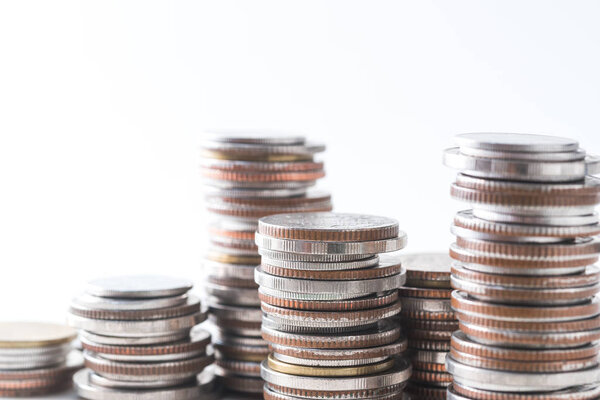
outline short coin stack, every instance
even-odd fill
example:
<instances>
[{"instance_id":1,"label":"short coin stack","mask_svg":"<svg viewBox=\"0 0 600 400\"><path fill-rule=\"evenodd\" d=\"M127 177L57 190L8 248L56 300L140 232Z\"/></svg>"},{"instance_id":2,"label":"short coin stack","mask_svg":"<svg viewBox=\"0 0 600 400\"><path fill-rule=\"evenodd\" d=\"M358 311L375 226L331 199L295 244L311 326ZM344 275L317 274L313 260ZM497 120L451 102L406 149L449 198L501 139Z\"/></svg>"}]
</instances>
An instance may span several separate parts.
<instances>
[{"instance_id":1,"label":"short coin stack","mask_svg":"<svg viewBox=\"0 0 600 400\"><path fill-rule=\"evenodd\" d=\"M393 317L400 311L397 288L404 283L405 273L397 257L381 257L377 254L400 250L405 246L406 235L398 229L398 223L393 219L364 215L328 213L279 214L260 219L256 239L262 261L255 274L263 313L262 333L271 350L269 357L262 363L261 372L265 382L263 397L268 400L327 399L400 399L411 370L408 360L400 357L406 346L406 340L402 337L400 327Z\"/></svg>"},{"instance_id":2,"label":"short coin stack","mask_svg":"<svg viewBox=\"0 0 600 400\"><path fill-rule=\"evenodd\" d=\"M76 332L71 328L66 326L46 323L24 322L1 322L0 327L0 397L15 397L38 396L44 395L65 389L71 385L71 378L74 372L82 367L83 362L80 352L72 351L72 342L76 337Z\"/></svg>"},{"instance_id":3,"label":"short coin stack","mask_svg":"<svg viewBox=\"0 0 600 400\"><path fill-rule=\"evenodd\" d=\"M406 283L399 291L400 299L402 303L401 324L408 339L409 354L412 362L413 372L407 390L413 400L427 399L431 400L446 399L446 387L452 382L451 375L446 372L445 365L445 360L450 348L450 338L453 332L458 329L458 323L454 313L451 308L450 299L452 290L450 283L450 267L453 260L445 253L424 253L420 254L408 254L401 257L402 264L406 271Z\"/></svg>"},{"instance_id":4,"label":"short coin stack","mask_svg":"<svg viewBox=\"0 0 600 400\"><path fill-rule=\"evenodd\" d=\"M324 176L323 163L313 160L313 155L324 150L324 146L307 143L302 136L283 136L254 132L223 132L210 135L202 145L202 159L201 171L207 187L206 203L209 212L214 217L209 229L211 243L204 266L207 273L205 288L209 296L209 318L213 325L213 338L216 360L216 371L225 387L238 392L262 394L263 382L260 378L260 363L268 354L268 346L259 334L262 315L253 273L260 260L254 240L258 218L272 214L331 210L331 199L328 193L309 190L319 178Z\"/></svg>"},{"instance_id":5,"label":"short coin stack","mask_svg":"<svg viewBox=\"0 0 600 400\"><path fill-rule=\"evenodd\" d=\"M574 140L549 136L481 133L458 135L457 140L460 147L445 151L445 164L460 171L450 191L453 198L470 203L473 209L456 213L452 228L457 240L450 248L450 255L456 261L452 268L452 307L456 311L460 330L452 336L451 352L447 359L447 370L453 374L454 383L448 390L448 399L494 399L513 400L597 399L600 395L598 362L600 331L600 304L596 296L600 288L600 271L595 265L600 251L598 215L593 211L600 200L600 181L590 176L598 171L598 158L587 156Z\"/></svg>"},{"instance_id":6,"label":"short coin stack","mask_svg":"<svg viewBox=\"0 0 600 400\"><path fill-rule=\"evenodd\" d=\"M83 349L86 369L79 371L73 379L79 396L91 400L118 399L175 400L199 398L207 394L211 389L212 380L209 374L201 375L199 384L197 377L214 359L207 351L211 336L205 331L194 329L190 339L190 330L205 318L197 298L187 293L193 285L187 280L160 276L143 275L99 279L89 283L84 293L73 299L67 319L72 326L81 329L80 338Z\"/></svg>"}]
</instances>

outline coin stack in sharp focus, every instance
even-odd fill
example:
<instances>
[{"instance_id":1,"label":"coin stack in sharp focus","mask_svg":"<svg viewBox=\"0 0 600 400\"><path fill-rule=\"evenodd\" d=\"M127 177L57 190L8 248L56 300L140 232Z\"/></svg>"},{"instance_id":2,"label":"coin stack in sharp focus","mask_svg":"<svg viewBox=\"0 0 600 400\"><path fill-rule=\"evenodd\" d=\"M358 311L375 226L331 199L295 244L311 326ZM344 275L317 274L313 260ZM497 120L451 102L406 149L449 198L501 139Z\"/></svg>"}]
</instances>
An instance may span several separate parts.
<instances>
[{"instance_id":1,"label":"coin stack in sharp focus","mask_svg":"<svg viewBox=\"0 0 600 400\"><path fill-rule=\"evenodd\" d=\"M71 385L71 378L74 372L83 367L83 360L79 351L72 350L72 342L76 337L76 333L72 328L61 325L46 323L24 322L0 322L0 397L19 397L44 395L65 389Z\"/></svg>"},{"instance_id":2,"label":"coin stack in sharp focus","mask_svg":"<svg viewBox=\"0 0 600 400\"><path fill-rule=\"evenodd\" d=\"M454 383L448 390L448 399L507 400L596 399L600 397L598 358L600 331L600 304L596 296L599 289L600 271L594 264L598 259L600 243L596 237L600 232L595 206L600 202L600 181L590 176L598 172L598 158L587 156L574 140L550 136L480 133L459 135L457 141L460 147L446 150L444 160L446 165L459 170L455 183L451 187L451 197L472 204L472 209L456 213L452 228L457 240L450 248L450 255L455 261L452 267L452 306L457 314L460 330L451 337L451 352L447 359L447 369L453 376Z\"/></svg>"},{"instance_id":3,"label":"coin stack in sharp focus","mask_svg":"<svg viewBox=\"0 0 600 400\"><path fill-rule=\"evenodd\" d=\"M193 284L186 280L161 276L142 275L106 278L94 280L87 285L85 292L72 300L68 316L69 323L80 330L80 340L84 351L85 369L75 374L74 381L78 396L93 400L127 400L131 399L158 400L176 400L204 398L212 391L211 370L203 371L214 359L207 351L211 336L205 331L192 328L205 319L199 300L188 293Z\"/></svg>"},{"instance_id":4,"label":"coin stack in sharp focus","mask_svg":"<svg viewBox=\"0 0 600 400\"><path fill-rule=\"evenodd\" d=\"M397 288L404 283L405 273L396 254L377 254L401 250L406 244L406 235L398 229L398 223L392 219L365 215L328 213L278 214L260 219L255 239L263 259L255 272L263 314L262 333L271 350L269 357L262 363L261 370L265 383L263 396L266 400L329 399L400 399L411 370L410 363L401 356L406 348L406 339L402 336L399 324L394 319L401 309Z\"/></svg>"},{"instance_id":5,"label":"coin stack in sharp focus","mask_svg":"<svg viewBox=\"0 0 600 400\"><path fill-rule=\"evenodd\" d=\"M445 368L445 360L450 348L450 338L453 332L458 329L458 323L450 303L450 296L452 291L450 283L450 268L452 260L447 253L425 253L421 254L409 254L401 256L401 262L406 271L406 283L399 291L400 299L402 303L401 324L408 339L408 352L412 362L413 372L406 391L412 400L418 400L425 399L429 400L446 399L446 387L453 381Z\"/></svg>"},{"instance_id":6,"label":"coin stack in sharp focus","mask_svg":"<svg viewBox=\"0 0 600 400\"><path fill-rule=\"evenodd\" d=\"M260 378L260 363L268 354L267 343L261 338L260 329L262 314L253 272L260 260L254 240L258 218L273 214L332 210L329 194L308 189L320 178L324 176L323 163L313 160L314 153L324 151L324 146L307 143L303 137L293 136L280 136L261 133L223 132L211 135L202 145L202 160L201 171L208 189L206 200L208 210L214 218L209 227L210 247L205 263L207 274L205 288L209 298L209 318L213 325L212 329L216 360L216 371L225 387L240 392L261 394L263 382Z\"/></svg>"}]
</instances>

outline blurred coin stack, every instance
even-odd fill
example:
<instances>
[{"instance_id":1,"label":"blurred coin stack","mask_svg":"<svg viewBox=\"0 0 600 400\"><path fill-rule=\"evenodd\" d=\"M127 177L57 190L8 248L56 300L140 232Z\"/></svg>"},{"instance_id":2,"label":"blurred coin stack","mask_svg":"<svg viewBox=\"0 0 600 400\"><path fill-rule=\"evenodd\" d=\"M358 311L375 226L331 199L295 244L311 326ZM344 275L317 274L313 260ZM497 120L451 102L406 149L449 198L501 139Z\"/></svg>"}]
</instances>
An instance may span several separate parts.
<instances>
[{"instance_id":1,"label":"blurred coin stack","mask_svg":"<svg viewBox=\"0 0 600 400\"><path fill-rule=\"evenodd\" d=\"M193 327L205 319L198 298L188 294L193 284L186 280L162 276L141 275L106 278L91 281L83 293L72 300L68 316L69 323L80 330L80 340L84 351L85 369L78 372L74 378L77 393L80 397L93 400L112 399L178 400L205 397L212 389L212 378L209 371L197 377L214 359L207 351L211 336L205 331L195 329L190 333Z\"/></svg>"},{"instance_id":2,"label":"blurred coin stack","mask_svg":"<svg viewBox=\"0 0 600 400\"><path fill-rule=\"evenodd\" d=\"M55 324L28 322L0 322L0 397L17 397L40 396L66 389L71 385L73 373L84 365L80 352L72 350L72 342L76 337L76 332L70 327Z\"/></svg>"},{"instance_id":3,"label":"blurred coin stack","mask_svg":"<svg viewBox=\"0 0 600 400\"><path fill-rule=\"evenodd\" d=\"M599 259L600 243L596 237L600 232L595 206L600 202L600 181L590 176L598 172L598 158L587 156L574 140L549 136L481 133L456 136L459 147L446 150L444 160L446 165L460 171L450 191L453 198L470 203L473 209L456 213L452 227L457 241L450 247L450 255L455 261L452 267L452 306L457 314L460 330L452 336L451 352L447 359L447 368L455 382L448 390L448 399L529 399L596 399L600 397L598 358L600 331L600 304L595 296L599 289L600 270L593 264Z\"/></svg>"},{"instance_id":4,"label":"blurred coin stack","mask_svg":"<svg viewBox=\"0 0 600 400\"><path fill-rule=\"evenodd\" d=\"M452 332L458 329L458 322L450 304L450 296L452 291L450 283L450 267L453 260L445 253L424 253L422 254L409 254L401 256L401 262L406 271L406 283L399 291L402 308L400 321L404 332L408 338L408 353L412 362L413 372L408 386L406 390L412 400L418 400L425 399L429 400L446 399L446 389L452 380L451 375L446 372L445 363L446 356L450 350L450 339Z\"/></svg>"},{"instance_id":5,"label":"blurred coin stack","mask_svg":"<svg viewBox=\"0 0 600 400\"><path fill-rule=\"evenodd\" d=\"M405 275L398 256L382 255L381 260L378 254L402 249L406 242L406 235L398 229L398 223L392 219L365 215L326 213L277 214L260 219L255 239L263 259L255 274L263 315L262 333L271 350L268 359L262 362L261 373L266 382L263 395L266 400L329 399L401 399L403 389L410 375L411 369L409 362L401 356L406 348L406 341L393 317L400 312L397 288L404 283Z\"/></svg>"},{"instance_id":6,"label":"blurred coin stack","mask_svg":"<svg viewBox=\"0 0 600 400\"><path fill-rule=\"evenodd\" d=\"M272 214L319 211L331 211L330 194L311 190L317 179L324 177L323 163L313 160L315 154L324 150L324 146L307 143L304 137L271 135L257 132L223 132L210 135L202 145L202 161L201 170L207 190L206 203L213 220L209 227L210 246L205 263L207 277L205 287L208 298L216 360L216 371L225 387L240 392L261 394L263 383L260 377L260 363L268 354L267 343L259 336L262 314L253 275L255 267L261 262L254 240L258 218Z\"/></svg>"}]
</instances>

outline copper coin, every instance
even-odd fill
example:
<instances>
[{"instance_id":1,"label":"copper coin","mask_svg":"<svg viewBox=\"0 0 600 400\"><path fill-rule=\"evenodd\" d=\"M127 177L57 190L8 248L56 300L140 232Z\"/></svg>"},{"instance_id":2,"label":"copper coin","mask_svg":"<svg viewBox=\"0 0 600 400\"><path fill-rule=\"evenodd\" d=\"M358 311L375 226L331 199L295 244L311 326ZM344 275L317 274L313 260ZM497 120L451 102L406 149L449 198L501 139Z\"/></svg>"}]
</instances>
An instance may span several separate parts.
<instances>
[{"instance_id":1,"label":"copper coin","mask_svg":"<svg viewBox=\"0 0 600 400\"><path fill-rule=\"evenodd\" d=\"M521 257L533 259L540 258L560 258L590 256L597 256L600 251L600 241L596 238L578 238L571 242L565 243L530 244L498 242L457 237L457 245L466 250L471 250L476 252L506 255L507 257L516 258Z\"/></svg>"},{"instance_id":2,"label":"copper coin","mask_svg":"<svg viewBox=\"0 0 600 400\"><path fill-rule=\"evenodd\" d=\"M575 196L580 195L589 196L600 195L600 179L588 175L583 182L567 183L557 183L559 184L547 183L521 182L502 180L494 180L483 178L479 178L459 173L456 177L456 183L462 187L485 191L507 193L517 193L533 194L549 198L556 195L569 196Z\"/></svg>"},{"instance_id":3,"label":"copper coin","mask_svg":"<svg viewBox=\"0 0 600 400\"><path fill-rule=\"evenodd\" d=\"M52 394L60 392L72 386L72 381L70 377L66 377L63 381L56 383L53 385L43 387L35 388L23 389L25 388L17 389L0 389L0 397L18 398L19 397L32 397L43 396Z\"/></svg>"},{"instance_id":4,"label":"copper coin","mask_svg":"<svg viewBox=\"0 0 600 400\"><path fill-rule=\"evenodd\" d=\"M442 299L450 299L451 295L452 289L425 288L404 286L399 288L399 292L400 296L405 297L435 298Z\"/></svg>"},{"instance_id":5,"label":"copper coin","mask_svg":"<svg viewBox=\"0 0 600 400\"><path fill-rule=\"evenodd\" d=\"M255 231L231 230L224 229L217 226L211 226L207 229L211 237L217 236L231 238L245 240L254 240Z\"/></svg>"},{"instance_id":6,"label":"copper coin","mask_svg":"<svg viewBox=\"0 0 600 400\"><path fill-rule=\"evenodd\" d=\"M518 332L560 333L567 332L584 332L586 331L600 329L600 315L584 319L569 321L532 322L526 321L515 321L497 320L483 316L464 314L459 314L459 320L463 323L488 327L491 329L504 330Z\"/></svg>"},{"instance_id":7,"label":"copper coin","mask_svg":"<svg viewBox=\"0 0 600 400\"><path fill-rule=\"evenodd\" d=\"M256 253L259 251L253 239L252 240L242 239L238 239L222 237L215 236L210 238L211 244L222 247L234 249L250 250Z\"/></svg>"},{"instance_id":8,"label":"copper coin","mask_svg":"<svg viewBox=\"0 0 600 400\"><path fill-rule=\"evenodd\" d=\"M323 300L303 300L285 299L268 295L259 290L258 295L261 301L267 304L279 307L301 310L328 311L341 311L362 310L386 306L397 301L398 295L398 291L388 291L379 296L375 295L348 300L331 301Z\"/></svg>"},{"instance_id":9,"label":"copper coin","mask_svg":"<svg viewBox=\"0 0 600 400\"><path fill-rule=\"evenodd\" d=\"M419 385L411 382L406 388L405 392L413 396L415 396L414 400L446 400L446 388L443 388Z\"/></svg>"},{"instance_id":10,"label":"copper coin","mask_svg":"<svg viewBox=\"0 0 600 400\"><path fill-rule=\"evenodd\" d=\"M400 314L403 318L418 319L437 321L451 321L456 320L456 315L454 311L450 311L448 312L444 311L438 312L434 312L414 310L401 310Z\"/></svg>"},{"instance_id":11,"label":"copper coin","mask_svg":"<svg viewBox=\"0 0 600 400\"><path fill-rule=\"evenodd\" d=\"M507 287L536 289L553 288L573 288L594 285L600 283L600 269L595 266L588 267L584 273L572 275L550 276L525 276L511 275L491 274L468 269L463 266L456 264L452 266L452 274L464 280L485 285Z\"/></svg>"},{"instance_id":12,"label":"copper coin","mask_svg":"<svg viewBox=\"0 0 600 400\"><path fill-rule=\"evenodd\" d=\"M182 353L186 353L204 350L208 344L210 344L211 339L210 334L206 333L197 337L192 341L177 342L172 344L158 345L135 346L111 345L100 344L92 342L82 337L80 339L83 349L96 353L116 355L147 356L166 355Z\"/></svg>"},{"instance_id":13,"label":"copper coin","mask_svg":"<svg viewBox=\"0 0 600 400\"><path fill-rule=\"evenodd\" d=\"M398 274L402 271L402 267L398 260L394 262L380 262L378 266L352 270L307 270L282 268L262 263L261 267L264 272L270 274L284 277L305 279L328 280L355 280L372 279L385 277Z\"/></svg>"},{"instance_id":14,"label":"copper coin","mask_svg":"<svg viewBox=\"0 0 600 400\"><path fill-rule=\"evenodd\" d=\"M525 393L501 392L489 391L463 386L455 381L448 389L449 393L461 395L473 400L596 400L600 395L600 386L592 385L585 387L575 387L553 392Z\"/></svg>"},{"instance_id":15,"label":"copper coin","mask_svg":"<svg viewBox=\"0 0 600 400\"><path fill-rule=\"evenodd\" d=\"M565 321L588 318L600 314L600 302L596 299L587 303L567 306L516 306L487 303L471 299L465 292L453 291L451 300L453 309L460 313L477 315L497 319L512 321L538 322L553 321Z\"/></svg>"},{"instance_id":16,"label":"copper coin","mask_svg":"<svg viewBox=\"0 0 600 400\"><path fill-rule=\"evenodd\" d=\"M410 379L414 382L419 382L426 383L430 385L439 386L444 387L449 385L452 381L452 375L446 372L432 372L419 370L415 369Z\"/></svg>"},{"instance_id":17,"label":"copper coin","mask_svg":"<svg viewBox=\"0 0 600 400\"><path fill-rule=\"evenodd\" d=\"M179 374L198 373L207 366L211 364L214 360L214 356L202 356L189 359L169 362L145 363L118 362L104 359L92 353L84 353L84 365L101 375L107 377L110 375L122 375L131 377L136 376L154 376L174 374Z\"/></svg>"},{"instance_id":18,"label":"copper coin","mask_svg":"<svg viewBox=\"0 0 600 400\"><path fill-rule=\"evenodd\" d=\"M414 370L424 371L429 372L446 372L445 364L441 364L428 362L424 362L416 360L411 360Z\"/></svg>"},{"instance_id":19,"label":"copper coin","mask_svg":"<svg viewBox=\"0 0 600 400\"><path fill-rule=\"evenodd\" d=\"M410 339L427 340L450 340L451 335L453 331L441 331L429 330L413 329L409 329L405 332Z\"/></svg>"},{"instance_id":20,"label":"copper coin","mask_svg":"<svg viewBox=\"0 0 600 400\"><path fill-rule=\"evenodd\" d=\"M263 235L281 239L339 242L356 242L385 240L394 238L399 235L398 224L396 220L384 217L355 214L329 213L302 213L293 215L277 215L263 218L259 221L258 232Z\"/></svg>"},{"instance_id":21,"label":"copper coin","mask_svg":"<svg viewBox=\"0 0 600 400\"><path fill-rule=\"evenodd\" d=\"M206 258L213 261L224 263L234 264L251 265L259 265L261 261L261 255L238 255L222 253L214 251L209 251Z\"/></svg>"},{"instance_id":22,"label":"copper coin","mask_svg":"<svg viewBox=\"0 0 600 400\"><path fill-rule=\"evenodd\" d=\"M289 162L253 162L237 161L233 160L227 161L204 159L201 166L202 168L209 169L228 171L264 172L296 172L303 171L322 170L324 167L324 163L315 161Z\"/></svg>"},{"instance_id":23,"label":"copper coin","mask_svg":"<svg viewBox=\"0 0 600 400\"><path fill-rule=\"evenodd\" d=\"M451 338L452 349L474 356L503 360L529 362L556 362L590 358L598 355L600 348L600 344L596 343L573 348L535 349L524 349L493 346L476 342L471 339L461 331L456 331Z\"/></svg>"},{"instance_id":24,"label":"copper coin","mask_svg":"<svg viewBox=\"0 0 600 400\"><path fill-rule=\"evenodd\" d=\"M383 320L378 323L376 327L351 334L326 334L322 335L310 334L297 334L278 331L264 326L262 328L262 337L268 342L284 346L307 348L330 349L348 348L349 349L372 347L390 344L398 340L401 336L401 327L396 323L389 320Z\"/></svg>"},{"instance_id":25,"label":"copper coin","mask_svg":"<svg viewBox=\"0 0 600 400\"><path fill-rule=\"evenodd\" d=\"M220 358L215 361L215 365L232 373L243 376L249 376L260 377L260 362L243 361L232 359L226 359Z\"/></svg>"},{"instance_id":26,"label":"copper coin","mask_svg":"<svg viewBox=\"0 0 600 400\"><path fill-rule=\"evenodd\" d=\"M464 364L478 368L507 371L516 372L533 373L556 372L562 372L575 371L594 367L598 365L598 355L583 359L552 361L523 361L503 360L483 357L460 352L453 347L450 353L455 360Z\"/></svg>"},{"instance_id":27,"label":"copper coin","mask_svg":"<svg viewBox=\"0 0 600 400\"><path fill-rule=\"evenodd\" d=\"M231 181L248 182L270 182L293 181L310 181L319 179L325 176L324 170L300 171L276 172L263 172L241 171L231 171L217 170L205 168L201 168L201 174L205 177L210 179Z\"/></svg>"}]
</instances>

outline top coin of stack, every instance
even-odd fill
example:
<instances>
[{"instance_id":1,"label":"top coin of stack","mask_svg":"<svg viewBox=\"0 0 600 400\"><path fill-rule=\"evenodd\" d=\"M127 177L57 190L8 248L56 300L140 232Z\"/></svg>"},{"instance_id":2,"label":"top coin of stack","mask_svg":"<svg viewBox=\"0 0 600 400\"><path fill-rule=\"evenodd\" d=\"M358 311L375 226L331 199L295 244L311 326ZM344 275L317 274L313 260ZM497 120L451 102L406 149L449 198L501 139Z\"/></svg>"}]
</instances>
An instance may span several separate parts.
<instances>
[{"instance_id":1,"label":"top coin of stack","mask_svg":"<svg viewBox=\"0 0 600 400\"><path fill-rule=\"evenodd\" d=\"M457 241L450 247L450 255L456 261L452 268L452 305L457 314L460 330L453 335L450 355L447 359L447 368L454 376L454 385L447 390L450 399L596 399L599 394L598 341L600 337L600 304L596 296L600 288L600 270L592 265L598 260L600 249L598 215L593 211L600 200L600 181L589 175L597 173L598 158L586 155L575 140L548 136L480 133L457 136L460 147L445 151L445 163L460 171L451 189L452 197L472 204L473 209L456 213L452 229Z\"/></svg>"},{"instance_id":2,"label":"top coin of stack","mask_svg":"<svg viewBox=\"0 0 600 400\"><path fill-rule=\"evenodd\" d=\"M364 215L329 213L302 213L269 216L260 219L256 239L263 260L255 272L263 314L262 333L272 352L262 364L262 376L266 382L263 395L266 400L329 399L402 399L402 390L412 371L408 361L399 357L406 348L406 340L402 337L399 325L392 319L400 310L397 288L404 283L405 275L397 256L380 258L377 254L401 250L406 244L406 235L398 229L397 221L387 218Z\"/></svg>"},{"instance_id":3,"label":"top coin of stack","mask_svg":"<svg viewBox=\"0 0 600 400\"><path fill-rule=\"evenodd\" d=\"M406 283L399 291L400 299L402 303L401 324L408 339L409 354L412 362L413 372L407 391L413 400L424 399L446 399L446 387L453 381L445 368L445 360L450 348L450 337L453 331L458 330L458 324L450 303L451 292L450 277L450 267L453 260L445 253L421 253L402 255L401 260L407 276Z\"/></svg>"},{"instance_id":4,"label":"top coin of stack","mask_svg":"<svg viewBox=\"0 0 600 400\"><path fill-rule=\"evenodd\" d=\"M0 322L0 397L19 397L39 395L44 395L64 389L71 384L71 376L78 369L82 367L82 359L79 351L72 351L72 341L76 338L76 333L72 328L61 325L46 323L24 322Z\"/></svg>"},{"instance_id":5,"label":"top coin of stack","mask_svg":"<svg viewBox=\"0 0 600 400\"><path fill-rule=\"evenodd\" d=\"M84 352L86 369L77 373L74 379L78 395L89 400L120 399L180 399L197 398L211 389L210 375L199 386L196 376L213 362L213 357L206 352L211 338L207 332L195 329L190 339L190 330L206 318L198 298L187 294L193 285L186 280L162 276L141 275L104 278L93 281L88 284L84 293L72 300L67 320L72 326L81 329L80 338Z\"/></svg>"},{"instance_id":6,"label":"top coin of stack","mask_svg":"<svg viewBox=\"0 0 600 400\"><path fill-rule=\"evenodd\" d=\"M205 265L208 274L205 288L209 296L210 320L215 324L213 336L216 353L217 372L226 387L241 392L261 393L263 384L260 375L260 363L268 354L267 344L260 337L261 310L252 271L261 262L254 239L258 218L272 214L319 211L330 211L332 206L329 194L309 189L318 179L324 177L323 162L313 160L315 154L324 150L323 145L307 143L304 137L295 135L288 136L274 135L263 132L229 132L212 133L202 145L203 160L200 168L207 187L206 203L208 210L214 218L209 227L210 246Z\"/></svg>"}]
</instances>

